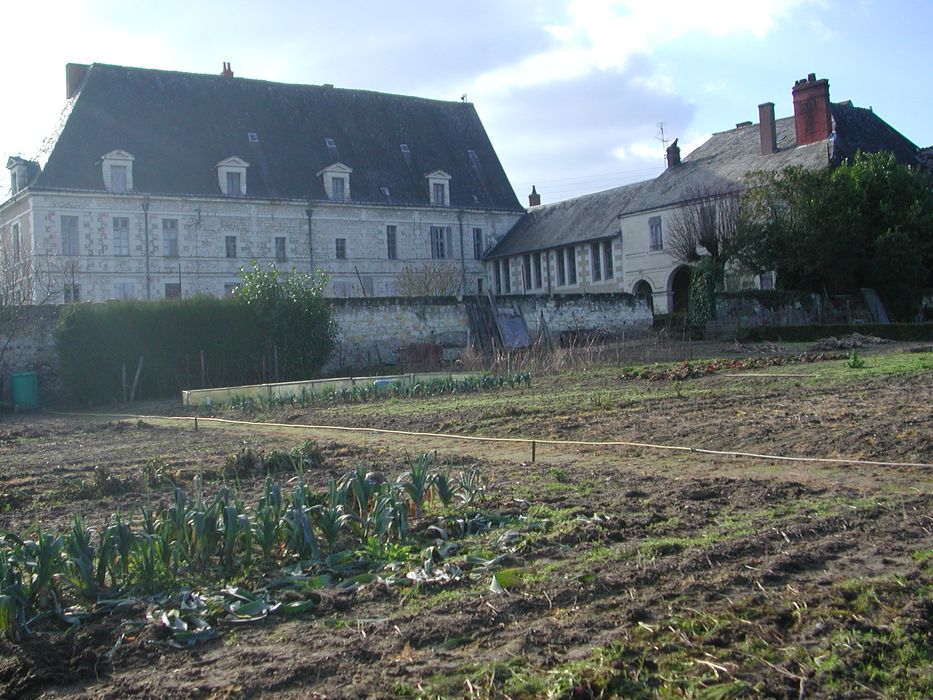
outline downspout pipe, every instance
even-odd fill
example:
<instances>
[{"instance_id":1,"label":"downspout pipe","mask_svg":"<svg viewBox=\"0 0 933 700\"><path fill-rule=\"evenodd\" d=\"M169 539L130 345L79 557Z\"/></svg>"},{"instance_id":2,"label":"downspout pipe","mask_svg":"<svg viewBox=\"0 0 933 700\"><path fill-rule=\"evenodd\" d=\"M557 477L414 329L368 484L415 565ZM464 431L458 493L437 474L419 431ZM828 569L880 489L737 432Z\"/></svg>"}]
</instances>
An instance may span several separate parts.
<instances>
[{"instance_id":1,"label":"downspout pipe","mask_svg":"<svg viewBox=\"0 0 933 700\"><path fill-rule=\"evenodd\" d=\"M464 208L459 208L457 214L459 230L460 255L461 259L461 285L460 292L461 296L466 294L466 280L465 257L464 232L464 226L463 222L464 214Z\"/></svg>"},{"instance_id":2,"label":"downspout pipe","mask_svg":"<svg viewBox=\"0 0 933 700\"><path fill-rule=\"evenodd\" d=\"M305 210L308 224L308 235L309 257L309 272L313 275L315 271L314 264L314 254L312 232L312 224L313 208L309 199L309 201Z\"/></svg>"},{"instance_id":3,"label":"downspout pipe","mask_svg":"<svg viewBox=\"0 0 933 700\"><path fill-rule=\"evenodd\" d=\"M146 297L147 301L151 301L151 282L150 259L149 222L150 197L147 193L143 199L142 206L144 217L144 236L145 258Z\"/></svg>"}]
</instances>

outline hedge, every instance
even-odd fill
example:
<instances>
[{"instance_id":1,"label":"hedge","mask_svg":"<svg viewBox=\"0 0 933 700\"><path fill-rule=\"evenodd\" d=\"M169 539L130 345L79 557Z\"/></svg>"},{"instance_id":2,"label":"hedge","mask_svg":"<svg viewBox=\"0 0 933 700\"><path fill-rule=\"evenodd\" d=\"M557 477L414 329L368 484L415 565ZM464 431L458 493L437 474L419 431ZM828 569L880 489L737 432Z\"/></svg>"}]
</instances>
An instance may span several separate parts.
<instances>
[{"instance_id":1,"label":"hedge","mask_svg":"<svg viewBox=\"0 0 933 700\"><path fill-rule=\"evenodd\" d=\"M839 337L856 333L899 341L933 341L933 323L917 323L915 324L874 324L852 325L816 325L794 326L767 326L743 328L742 333L745 340L756 341L810 342L832 336Z\"/></svg>"},{"instance_id":2,"label":"hedge","mask_svg":"<svg viewBox=\"0 0 933 700\"><path fill-rule=\"evenodd\" d=\"M62 378L66 388L75 398L87 403L104 403L124 399L123 370L125 366L127 384L131 386L140 357L144 358L135 399L169 396L184 388L240 385L276 379L287 380L307 377L274 376L277 357L263 336L252 309L232 299L199 298L153 302L131 301L63 306L56 335L56 348L60 358ZM204 360L204 374L202 379L202 351Z\"/></svg>"}]
</instances>

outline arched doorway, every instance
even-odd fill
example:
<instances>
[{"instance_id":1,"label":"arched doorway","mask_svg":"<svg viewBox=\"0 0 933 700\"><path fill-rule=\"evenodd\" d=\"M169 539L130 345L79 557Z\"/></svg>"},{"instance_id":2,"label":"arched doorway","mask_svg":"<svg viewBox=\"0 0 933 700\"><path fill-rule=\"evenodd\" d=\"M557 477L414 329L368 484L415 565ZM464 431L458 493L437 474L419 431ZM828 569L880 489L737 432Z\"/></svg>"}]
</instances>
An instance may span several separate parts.
<instances>
[{"instance_id":1,"label":"arched doorway","mask_svg":"<svg viewBox=\"0 0 933 700\"><path fill-rule=\"evenodd\" d=\"M650 284L646 280L642 280L634 285L633 292L634 296L645 301L650 309L653 311L653 291Z\"/></svg>"},{"instance_id":2,"label":"arched doorway","mask_svg":"<svg viewBox=\"0 0 933 700\"><path fill-rule=\"evenodd\" d=\"M686 312L688 309L688 305L690 281L690 270L689 266L684 265L677 268L671 275L669 285L671 297L671 313L677 313Z\"/></svg>"}]
</instances>

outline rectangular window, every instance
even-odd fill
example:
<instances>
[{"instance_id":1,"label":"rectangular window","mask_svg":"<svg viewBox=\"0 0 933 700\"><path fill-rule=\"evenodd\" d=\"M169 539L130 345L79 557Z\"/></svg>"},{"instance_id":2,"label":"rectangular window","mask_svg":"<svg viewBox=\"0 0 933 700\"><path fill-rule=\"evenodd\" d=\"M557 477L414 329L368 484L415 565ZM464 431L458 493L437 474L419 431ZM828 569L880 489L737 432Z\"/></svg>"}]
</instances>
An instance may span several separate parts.
<instances>
[{"instance_id":1,"label":"rectangular window","mask_svg":"<svg viewBox=\"0 0 933 700\"><path fill-rule=\"evenodd\" d=\"M392 260L397 259L397 227L394 225L387 225L386 229L387 237L387 259Z\"/></svg>"},{"instance_id":2,"label":"rectangular window","mask_svg":"<svg viewBox=\"0 0 933 700\"><path fill-rule=\"evenodd\" d=\"M477 294L483 294L484 288L484 281L482 277L478 278L477 279Z\"/></svg>"},{"instance_id":3,"label":"rectangular window","mask_svg":"<svg viewBox=\"0 0 933 700\"><path fill-rule=\"evenodd\" d=\"M430 226L431 244L431 255L432 259L445 259L448 257L447 242L447 228L440 226Z\"/></svg>"},{"instance_id":4,"label":"rectangular window","mask_svg":"<svg viewBox=\"0 0 933 700\"><path fill-rule=\"evenodd\" d=\"M603 242L603 258L604 276L607 280L614 277L614 268L612 250L612 240L607 240Z\"/></svg>"},{"instance_id":5,"label":"rectangular window","mask_svg":"<svg viewBox=\"0 0 933 700\"><path fill-rule=\"evenodd\" d=\"M478 260L482 259L484 250L483 241L483 229L478 227L473 229L473 255L474 259Z\"/></svg>"},{"instance_id":6,"label":"rectangular window","mask_svg":"<svg viewBox=\"0 0 933 700\"><path fill-rule=\"evenodd\" d=\"M165 257L179 257L178 225L178 219L162 219L163 252Z\"/></svg>"},{"instance_id":7,"label":"rectangular window","mask_svg":"<svg viewBox=\"0 0 933 700\"><path fill-rule=\"evenodd\" d=\"M566 251L567 269L566 273L567 285L573 285L577 283L576 261L575 256L575 247L568 247Z\"/></svg>"},{"instance_id":8,"label":"rectangular window","mask_svg":"<svg viewBox=\"0 0 933 700\"><path fill-rule=\"evenodd\" d=\"M227 258L237 258L237 240L236 236L230 235L225 236L225 253Z\"/></svg>"},{"instance_id":9,"label":"rectangular window","mask_svg":"<svg viewBox=\"0 0 933 700\"><path fill-rule=\"evenodd\" d=\"M525 290L532 289L531 254L525 254L522 261L523 285Z\"/></svg>"},{"instance_id":10,"label":"rectangular window","mask_svg":"<svg viewBox=\"0 0 933 700\"><path fill-rule=\"evenodd\" d=\"M75 284L65 284L63 290L63 299L64 303L76 303L80 301L80 286Z\"/></svg>"},{"instance_id":11,"label":"rectangular window","mask_svg":"<svg viewBox=\"0 0 933 700\"><path fill-rule=\"evenodd\" d=\"M113 231L113 254L117 256L130 256L129 230L129 219L126 217L114 217L112 221Z\"/></svg>"},{"instance_id":12,"label":"rectangular window","mask_svg":"<svg viewBox=\"0 0 933 700\"><path fill-rule=\"evenodd\" d=\"M181 298L181 284L176 282L177 283L166 283L164 286L164 295L165 299L174 299Z\"/></svg>"},{"instance_id":13,"label":"rectangular window","mask_svg":"<svg viewBox=\"0 0 933 700\"><path fill-rule=\"evenodd\" d=\"M332 200L336 202L345 202L345 179L341 177L333 177L331 181L332 191Z\"/></svg>"},{"instance_id":14,"label":"rectangular window","mask_svg":"<svg viewBox=\"0 0 933 700\"><path fill-rule=\"evenodd\" d=\"M78 216L73 216L63 215L61 218L61 235L62 255L69 256L75 256L79 255Z\"/></svg>"},{"instance_id":15,"label":"rectangular window","mask_svg":"<svg viewBox=\"0 0 933 700\"><path fill-rule=\"evenodd\" d=\"M556 261L557 283L558 286L562 286L566 284L565 267L565 260L564 249L558 249L556 252Z\"/></svg>"},{"instance_id":16,"label":"rectangular window","mask_svg":"<svg viewBox=\"0 0 933 700\"><path fill-rule=\"evenodd\" d=\"M13 249L13 262L20 262L21 253L20 228L18 223L16 223L11 225L11 233Z\"/></svg>"},{"instance_id":17,"label":"rectangular window","mask_svg":"<svg viewBox=\"0 0 933 700\"><path fill-rule=\"evenodd\" d=\"M275 253L275 257L277 261L284 261L287 259L286 250L286 237L275 237L274 241Z\"/></svg>"},{"instance_id":18,"label":"rectangular window","mask_svg":"<svg viewBox=\"0 0 933 700\"><path fill-rule=\"evenodd\" d=\"M227 172L226 177L226 192L227 196L237 197L241 195L241 174L238 172Z\"/></svg>"},{"instance_id":19,"label":"rectangular window","mask_svg":"<svg viewBox=\"0 0 933 700\"><path fill-rule=\"evenodd\" d=\"M113 286L113 298L119 300L129 300L133 299L135 294L134 289L134 282L115 282Z\"/></svg>"},{"instance_id":20,"label":"rectangular window","mask_svg":"<svg viewBox=\"0 0 933 700\"><path fill-rule=\"evenodd\" d=\"M592 242L591 247L592 278L593 282L602 280L602 272L601 247L599 242Z\"/></svg>"},{"instance_id":21,"label":"rectangular window","mask_svg":"<svg viewBox=\"0 0 933 700\"><path fill-rule=\"evenodd\" d=\"M542 280L542 258L541 253L535 253L534 256L533 270L534 278L534 287L537 289L541 289L543 285Z\"/></svg>"},{"instance_id":22,"label":"rectangular window","mask_svg":"<svg viewBox=\"0 0 933 700\"><path fill-rule=\"evenodd\" d=\"M124 193L127 191L127 166L110 166L111 186L111 192Z\"/></svg>"},{"instance_id":23,"label":"rectangular window","mask_svg":"<svg viewBox=\"0 0 933 700\"><path fill-rule=\"evenodd\" d=\"M342 260L347 258L346 242L346 238L336 238L335 245L335 250L336 258Z\"/></svg>"},{"instance_id":24,"label":"rectangular window","mask_svg":"<svg viewBox=\"0 0 933 700\"><path fill-rule=\"evenodd\" d=\"M511 293L510 261L507 258L502 261L502 285L503 293L507 294Z\"/></svg>"},{"instance_id":25,"label":"rectangular window","mask_svg":"<svg viewBox=\"0 0 933 700\"><path fill-rule=\"evenodd\" d=\"M433 203L438 206L444 206L446 203L446 184L442 183L433 183Z\"/></svg>"},{"instance_id":26,"label":"rectangular window","mask_svg":"<svg viewBox=\"0 0 933 700\"><path fill-rule=\"evenodd\" d=\"M663 250L663 246L661 220L661 216L657 216L649 218L649 246L651 251L659 251Z\"/></svg>"},{"instance_id":27,"label":"rectangular window","mask_svg":"<svg viewBox=\"0 0 933 700\"><path fill-rule=\"evenodd\" d=\"M501 294L502 292L501 269L500 271L502 260L495 260L493 267L494 278L495 294Z\"/></svg>"}]
</instances>

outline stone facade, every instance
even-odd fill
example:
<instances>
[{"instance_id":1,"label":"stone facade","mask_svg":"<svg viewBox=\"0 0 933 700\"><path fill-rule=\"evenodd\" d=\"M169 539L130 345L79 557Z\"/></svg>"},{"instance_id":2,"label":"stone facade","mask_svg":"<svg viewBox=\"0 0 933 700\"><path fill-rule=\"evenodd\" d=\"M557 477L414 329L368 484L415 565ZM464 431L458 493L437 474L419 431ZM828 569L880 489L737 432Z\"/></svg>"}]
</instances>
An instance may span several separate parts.
<instances>
[{"instance_id":1,"label":"stone facade","mask_svg":"<svg viewBox=\"0 0 933 700\"><path fill-rule=\"evenodd\" d=\"M39 193L31 194L5 210L1 229L4 241L10 238L13 225L18 222L24 253L30 255L43 287L53 291L53 301L104 301L123 298L150 299L201 294L223 296L240 280L240 269L255 260L263 264L274 262L282 271L322 269L329 275L328 296L395 296L399 274L405 269L435 262L449 264L458 284L465 278L467 293L474 293L486 275L482 261L476 258L473 242L474 230L481 230L484 249L501 237L517 220L519 213L432 207L398 207L317 202L311 206L310 230L307 202L216 198L146 196L137 194ZM68 250L62 231L75 220L63 224L63 217L77 218L77 248ZM442 251L432 246L431 227L443 227L447 232ZM394 251L387 240L389 227L394 227Z\"/></svg>"}]
</instances>

